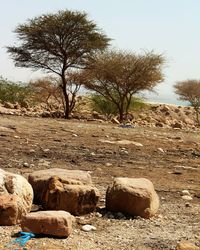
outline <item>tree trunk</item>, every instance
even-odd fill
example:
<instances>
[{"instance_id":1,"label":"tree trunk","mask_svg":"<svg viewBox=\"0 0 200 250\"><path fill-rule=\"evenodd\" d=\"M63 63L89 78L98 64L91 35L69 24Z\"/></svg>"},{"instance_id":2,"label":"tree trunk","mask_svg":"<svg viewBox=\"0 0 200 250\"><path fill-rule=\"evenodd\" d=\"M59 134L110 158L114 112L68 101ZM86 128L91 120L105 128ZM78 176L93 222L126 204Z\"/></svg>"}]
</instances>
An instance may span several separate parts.
<instances>
[{"instance_id":1,"label":"tree trunk","mask_svg":"<svg viewBox=\"0 0 200 250\"><path fill-rule=\"evenodd\" d=\"M64 117L65 119L69 119L70 111L69 97L67 93L66 88L67 83L66 82L65 75L62 75L62 88L64 99Z\"/></svg>"},{"instance_id":2,"label":"tree trunk","mask_svg":"<svg viewBox=\"0 0 200 250\"><path fill-rule=\"evenodd\" d=\"M123 104L121 107L121 104L118 108L119 112L119 121L122 122L123 122L124 118L124 113Z\"/></svg>"}]
</instances>

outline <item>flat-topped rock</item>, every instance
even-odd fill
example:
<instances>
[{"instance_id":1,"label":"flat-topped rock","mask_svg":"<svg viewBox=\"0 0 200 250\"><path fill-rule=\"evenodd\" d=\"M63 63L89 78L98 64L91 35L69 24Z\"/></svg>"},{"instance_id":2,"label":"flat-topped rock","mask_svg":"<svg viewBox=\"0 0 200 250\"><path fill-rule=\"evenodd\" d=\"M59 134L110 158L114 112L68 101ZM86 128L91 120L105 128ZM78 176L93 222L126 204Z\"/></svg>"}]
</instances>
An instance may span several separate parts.
<instances>
[{"instance_id":1,"label":"flat-topped rock","mask_svg":"<svg viewBox=\"0 0 200 250\"><path fill-rule=\"evenodd\" d=\"M86 214L95 210L99 197L99 192L92 184L91 177L88 172L75 170L54 169L49 170L37 171L29 176L29 180L33 188L35 197L35 203L40 204L47 210L62 210L67 211L74 215Z\"/></svg>"},{"instance_id":2,"label":"flat-topped rock","mask_svg":"<svg viewBox=\"0 0 200 250\"><path fill-rule=\"evenodd\" d=\"M57 168L51 168L53 169L48 169L36 171L30 174L28 178L29 183L32 185L34 192L34 201L37 202L41 202L42 200L42 195L43 195L42 191L46 188L48 180L53 177L58 177L63 183L71 185L91 185L92 183L91 177L90 175L87 171L75 170L69 170Z\"/></svg>"},{"instance_id":3,"label":"flat-topped rock","mask_svg":"<svg viewBox=\"0 0 200 250\"><path fill-rule=\"evenodd\" d=\"M60 237L68 237L72 231L72 217L70 213L63 211L38 211L40 212L36 212L30 213L23 217L23 218L21 222L21 227L23 231L28 232L32 232L36 234L42 234L55 236Z\"/></svg>"}]
</instances>

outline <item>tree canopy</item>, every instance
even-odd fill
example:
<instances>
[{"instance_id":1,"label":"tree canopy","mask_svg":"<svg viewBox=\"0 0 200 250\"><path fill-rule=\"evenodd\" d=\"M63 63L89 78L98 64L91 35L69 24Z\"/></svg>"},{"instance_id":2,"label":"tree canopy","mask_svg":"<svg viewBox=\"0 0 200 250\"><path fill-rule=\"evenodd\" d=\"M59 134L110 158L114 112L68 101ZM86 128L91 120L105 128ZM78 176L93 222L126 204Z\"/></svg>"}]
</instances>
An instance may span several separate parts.
<instances>
[{"instance_id":1,"label":"tree canopy","mask_svg":"<svg viewBox=\"0 0 200 250\"><path fill-rule=\"evenodd\" d=\"M175 93L178 95L180 100L186 101L190 103L194 108L196 112L197 120L198 123L200 124L199 116L200 112L200 80L194 80L190 79L190 80L181 81L177 82L174 86L175 90Z\"/></svg>"},{"instance_id":2,"label":"tree canopy","mask_svg":"<svg viewBox=\"0 0 200 250\"><path fill-rule=\"evenodd\" d=\"M107 51L98 55L95 60L92 61L90 69L86 69L84 74L88 75L87 76L87 80L84 84L86 88L95 91L111 101L117 106L121 121L126 116L130 105L132 96L137 93L143 90L151 90L159 83L163 81L164 77L162 71L162 67L165 61L163 56L155 54L152 52L147 52L143 54L138 54L130 53L122 51Z\"/></svg>"},{"instance_id":3,"label":"tree canopy","mask_svg":"<svg viewBox=\"0 0 200 250\"><path fill-rule=\"evenodd\" d=\"M18 26L15 31L17 36L19 45L15 46L11 46L7 48L14 61L16 66L21 67L31 68L35 70L41 69L49 72L54 73L60 77L62 81L62 88L65 101L65 115L67 119L70 113L69 102L69 94L67 91L66 71L70 68L76 68L80 69L84 68L88 61L96 52L104 50L109 44L110 39L101 31L93 21L89 20L86 13L75 11L63 10L65 11L60 11L55 14L46 14L29 20L25 23Z\"/></svg>"}]
</instances>

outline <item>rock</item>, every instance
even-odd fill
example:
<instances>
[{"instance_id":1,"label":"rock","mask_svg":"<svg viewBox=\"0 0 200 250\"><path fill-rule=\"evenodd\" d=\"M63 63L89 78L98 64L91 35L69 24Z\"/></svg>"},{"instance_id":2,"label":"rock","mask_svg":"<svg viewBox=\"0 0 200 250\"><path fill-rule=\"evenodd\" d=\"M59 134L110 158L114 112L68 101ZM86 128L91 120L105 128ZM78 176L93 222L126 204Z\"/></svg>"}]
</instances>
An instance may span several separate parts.
<instances>
[{"instance_id":1,"label":"rock","mask_svg":"<svg viewBox=\"0 0 200 250\"><path fill-rule=\"evenodd\" d=\"M183 241L179 243L178 242L176 249L177 250L200 250L200 248L196 246L188 241Z\"/></svg>"},{"instance_id":2,"label":"rock","mask_svg":"<svg viewBox=\"0 0 200 250\"><path fill-rule=\"evenodd\" d=\"M182 129L183 127L181 123L180 122L176 122L171 125L172 127L173 128L178 129Z\"/></svg>"},{"instance_id":3,"label":"rock","mask_svg":"<svg viewBox=\"0 0 200 250\"><path fill-rule=\"evenodd\" d=\"M162 153L166 153L165 152L162 148L158 148L157 150Z\"/></svg>"},{"instance_id":4,"label":"rock","mask_svg":"<svg viewBox=\"0 0 200 250\"><path fill-rule=\"evenodd\" d=\"M193 198L189 195L184 195L183 194L182 199L189 201L193 200Z\"/></svg>"},{"instance_id":5,"label":"rock","mask_svg":"<svg viewBox=\"0 0 200 250\"><path fill-rule=\"evenodd\" d=\"M115 124L120 124L120 122L116 119L118 118L113 118L112 117L111 122Z\"/></svg>"},{"instance_id":6,"label":"rock","mask_svg":"<svg viewBox=\"0 0 200 250\"><path fill-rule=\"evenodd\" d=\"M13 104L9 102L5 102L4 105L5 108L14 109L14 104Z\"/></svg>"},{"instance_id":7,"label":"rock","mask_svg":"<svg viewBox=\"0 0 200 250\"><path fill-rule=\"evenodd\" d=\"M143 144L133 141L128 140L124 140L112 141L103 139L99 139L98 141L104 143L112 144L125 145L134 145L140 147L144 146L143 145Z\"/></svg>"},{"instance_id":8,"label":"rock","mask_svg":"<svg viewBox=\"0 0 200 250\"><path fill-rule=\"evenodd\" d=\"M66 183L71 184L81 184L79 185L84 184L91 185L92 183L91 177L89 173L85 171L75 170L70 170L55 168L51 168L53 169L48 169L36 171L30 174L28 178L28 180L32 186L34 191L34 199L37 203L42 201L42 194L41 190L44 190L46 186L48 181L50 177L56 176L61 179Z\"/></svg>"},{"instance_id":9,"label":"rock","mask_svg":"<svg viewBox=\"0 0 200 250\"><path fill-rule=\"evenodd\" d=\"M83 225L81 229L86 232L95 231L96 231L96 227L95 227L91 225Z\"/></svg>"},{"instance_id":10,"label":"rock","mask_svg":"<svg viewBox=\"0 0 200 250\"><path fill-rule=\"evenodd\" d=\"M125 214L128 214L132 216L139 216L145 218L149 218L155 215L158 210L159 206L159 199L157 194L154 189L154 187L151 181L147 179L143 178L116 178L113 183L111 187L108 187L106 194L106 209L110 211L117 212L121 212Z\"/></svg>"},{"instance_id":11,"label":"rock","mask_svg":"<svg viewBox=\"0 0 200 250\"><path fill-rule=\"evenodd\" d=\"M63 211L38 211L40 212L36 212L30 213L23 217L23 218L21 222L21 227L23 231L28 232L32 232L38 234L52 235L54 236L61 237L65 237L69 236L72 231L72 217L70 213Z\"/></svg>"},{"instance_id":12,"label":"rock","mask_svg":"<svg viewBox=\"0 0 200 250\"><path fill-rule=\"evenodd\" d=\"M190 192L187 190L183 190L181 191L182 195L186 195L190 196Z\"/></svg>"},{"instance_id":13,"label":"rock","mask_svg":"<svg viewBox=\"0 0 200 250\"><path fill-rule=\"evenodd\" d=\"M48 111L43 111L45 112L41 113L41 117L47 118L51 117L51 113Z\"/></svg>"},{"instance_id":14,"label":"rock","mask_svg":"<svg viewBox=\"0 0 200 250\"><path fill-rule=\"evenodd\" d=\"M107 167L113 166L112 165L112 163L108 163L108 162L104 165Z\"/></svg>"},{"instance_id":15,"label":"rock","mask_svg":"<svg viewBox=\"0 0 200 250\"><path fill-rule=\"evenodd\" d=\"M164 124L161 122L156 122L155 126L158 127L164 127Z\"/></svg>"},{"instance_id":16,"label":"rock","mask_svg":"<svg viewBox=\"0 0 200 250\"><path fill-rule=\"evenodd\" d=\"M0 225L5 225L9 226L10 225L14 225L18 223L18 219L22 219L20 218L22 217L18 218L18 211L17 196L15 195L10 194L6 194L4 195L0 195L0 209L1 213L0 214Z\"/></svg>"},{"instance_id":17,"label":"rock","mask_svg":"<svg viewBox=\"0 0 200 250\"><path fill-rule=\"evenodd\" d=\"M23 163L23 167L29 168L30 167L29 163L25 162Z\"/></svg>"},{"instance_id":18,"label":"rock","mask_svg":"<svg viewBox=\"0 0 200 250\"><path fill-rule=\"evenodd\" d=\"M99 192L96 188L92 186L91 177L87 172L75 170L52 169L50 170L37 171L29 176L29 180L33 187L36 199L36 203L42 204L45 209L56 210L64 210L76 215L86 214L95 210L99 197Z\"/></svg>"},{"instance_id":19,"label":"rock","mask_svg":"<svg viewBox=\"0 0 200 250\"><path fill-rule=\"evenodd\" d=\"M23 215L27 214L31 210L33 198L33 191L31 186L25 178L19 175L10 173L0 169L0 225L14 225L18 223L21 219Z\"/></svg>"}]
</instances>

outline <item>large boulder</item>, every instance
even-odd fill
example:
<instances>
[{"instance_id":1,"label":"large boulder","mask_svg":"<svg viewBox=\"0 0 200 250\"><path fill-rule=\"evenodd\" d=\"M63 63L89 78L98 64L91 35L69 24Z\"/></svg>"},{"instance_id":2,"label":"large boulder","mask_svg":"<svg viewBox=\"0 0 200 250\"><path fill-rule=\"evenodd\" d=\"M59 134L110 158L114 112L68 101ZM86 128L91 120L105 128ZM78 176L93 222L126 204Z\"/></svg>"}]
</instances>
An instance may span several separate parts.
<instances>
[{"instance_id":1,"label":"large boulder","mask_svg":"<svg viewBox=\"0 0 200 250\"><path fill-rule=\"evenodd\" d=\"M151 181L147 179L143 178L115 178L112 186L108 187L106 194L106 209L110 211L116 212L120 212L134 216L139 216L145 218L149 218L155 215L159 207L159 199L157 194L154 189L154 187Z\"/></svg>"},{"instance_id":2,"label":"large boulder","mask_svg":"<svg viewBox=\"0 0 200 250\"><path fill-rule=\"evenodd\" d=\"M33 190L31 186L25 178L19 175L7 172L1 169L0 170L0 225L14 225L18 223L21 219L23 215L27 214L31 210L33 198Z\"/></svg>"},{"instance_id":3,"label":"large boulder","mask_svg":"<svg viewBox=\"0 0 200 250\"><path fill-rule=\"evenodd\" d=\"M40 211L38 212L30 213L23 217L22 221L21 222L21 227L23 231L28 232L32 232L36 234L40 234L51 235L59 237L65 237L69 236L72 230L72 217L70 213L63 211Z\"/></svg>"},{"instance_id":4,"label":"large boulder","mask_svg":"<svg viewBox=\"0 0 200 250\"><path fill-rule=\"evenodd\" d=\"M99 193L97 189L92 186L91 177L87 172L84 171L72 170L56 169L47 170L37 171L33 173L29 176L29 180L33 188L35 197L36 198L35 202L43 205L44 208L49 210L64 210L69 212L74 215L86 214L95 210L99 197Z\"/></svg>"}]
</instances>

